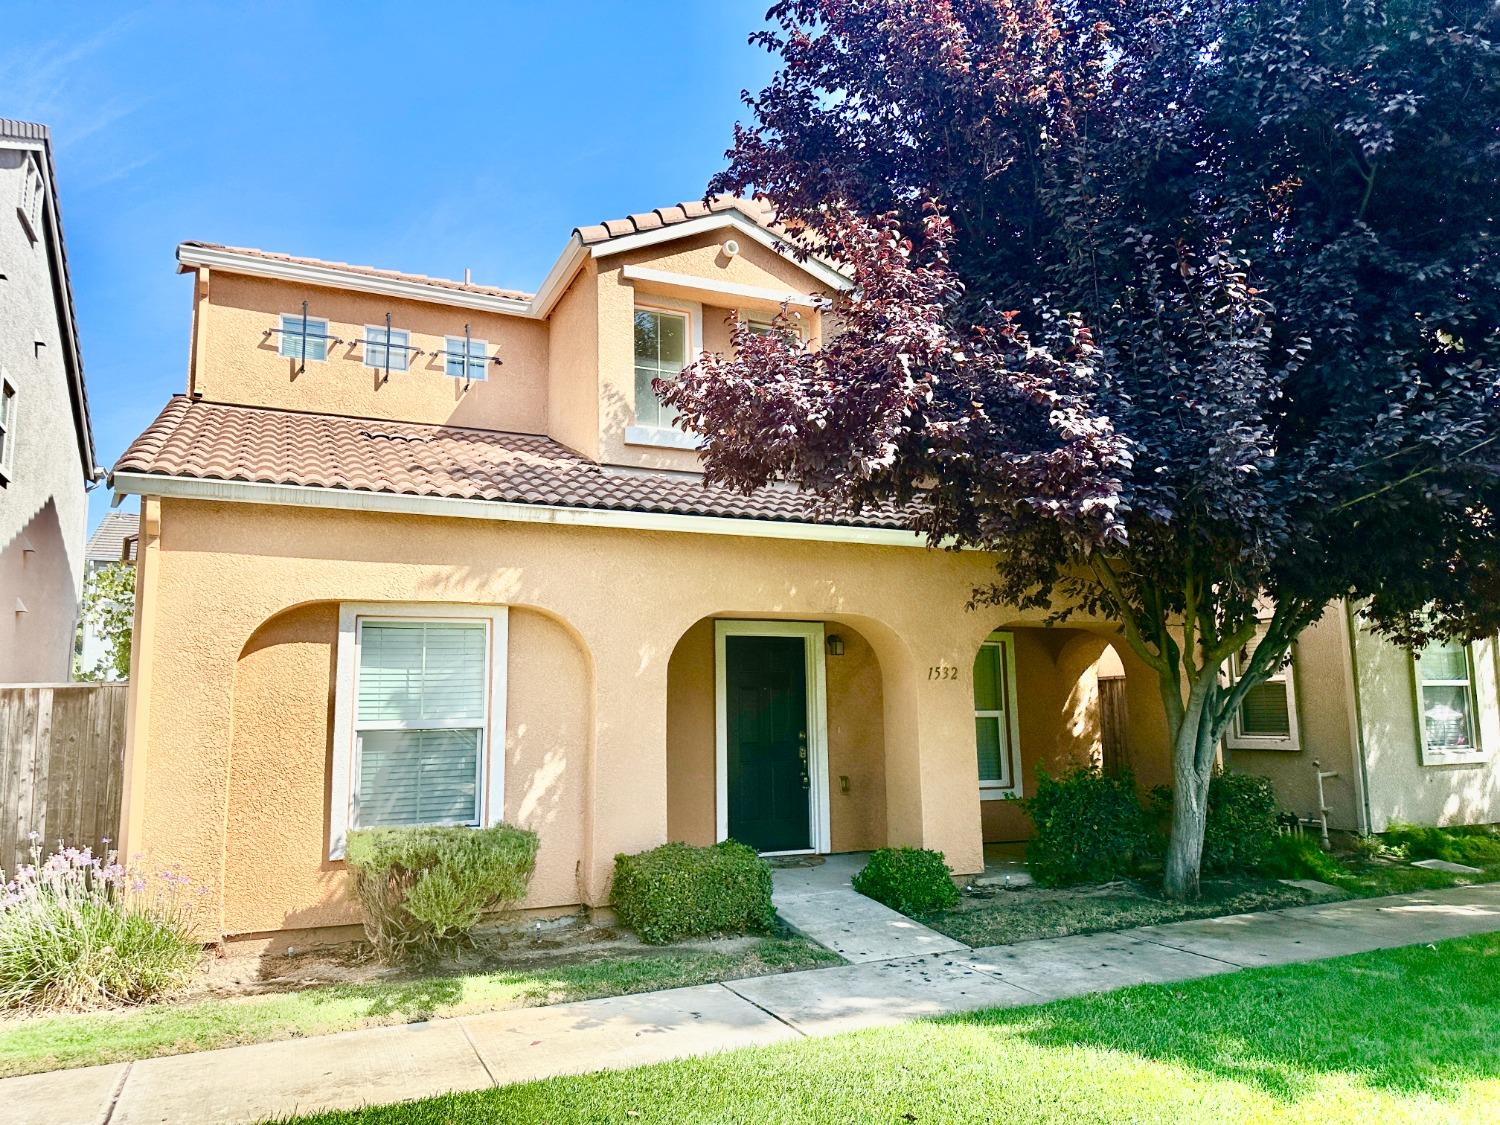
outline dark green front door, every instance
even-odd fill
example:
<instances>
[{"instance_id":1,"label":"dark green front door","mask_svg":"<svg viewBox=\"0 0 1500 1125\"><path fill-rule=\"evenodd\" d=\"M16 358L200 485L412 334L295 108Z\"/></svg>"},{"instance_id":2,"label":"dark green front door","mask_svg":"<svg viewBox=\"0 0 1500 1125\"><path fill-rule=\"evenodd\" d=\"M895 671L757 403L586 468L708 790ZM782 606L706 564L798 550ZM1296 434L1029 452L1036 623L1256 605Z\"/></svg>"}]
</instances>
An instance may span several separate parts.
<instances>
[{"instance_id":1,"label":"dark green front door","mask_svg":"<svg viewBox=\"0 0 1500 1125\"><path fill-rule=\"evenodd\" d=\"M764 853L811 849L810 784L808 756L806 652L803 637L729 635L725 639L726 726L728 779L729 836Z\"/></svg>"}]
</instances>

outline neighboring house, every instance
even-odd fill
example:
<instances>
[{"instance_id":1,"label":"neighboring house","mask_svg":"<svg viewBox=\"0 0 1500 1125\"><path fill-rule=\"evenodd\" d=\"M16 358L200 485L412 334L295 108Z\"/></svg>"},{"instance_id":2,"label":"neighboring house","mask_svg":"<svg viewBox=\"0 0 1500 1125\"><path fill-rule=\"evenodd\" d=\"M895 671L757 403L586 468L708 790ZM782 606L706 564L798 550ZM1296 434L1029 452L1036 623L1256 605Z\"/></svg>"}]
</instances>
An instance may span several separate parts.
<instances>
[{"instance_id":1,"label":"neighboring house","mask_svg":"<svg viewBox=\"0 0 1500 1125\"><path fill-rule=\"evenodd\" d=\"M108 512L89 540L85 552L85 579L104 567L122 563L134 566L139 537L139 517L136 512ZM78 653L78 667L85 672L101 667L106 670L105 678L114 678L108 667L111 656L110 647L91 622L85 620L80 630Z\"/></svg>"},{"instance_id":2,"label":"neighboring house","mask_svg":"<svg viewBox=\"0 0 1500 1125\"><path fill-rule=\"evenodd\" d=\"M759 205L729 199L683 204L576 231L536 294L244 249L185 242L177 258L195 282L188 384L114 467L114 489L143 497L123 847L174 864L205 887L203 930L230 939L345 926L358 919L342 857L347 832L362 825L518 823L541 834L530 909L607 904L614 856L678 839L702 845L731 835L770 853L850 851L897 843L939 848L959 875L980 871L984 841L1024 839L1028 822L1010 797L1032 792L1039 773L1101 756L1100 675L1109 680L1111 750L1147 787L1170 778L1156 681L1103 620L1045 629L1039 613L966 607L995 564L990 554L928 550L894 509L820 520L806 496L779 486L748 496L703 485L693 440L676 430L650 386L703 351L729 348L729 313L768 324L786 301L809 347L823 334L821 299L849 282L825 264L784 254ZM1352 732L1344 711L1305 699L1305 692L1342 684L1342 616L1333 613L1299 647L1299 669L1279 687L1302 739L1285 763Z\"/></svg>"},{"instance_id":3,"label":"neighboring house","mask_svg":"<svg viewBox=\"0 0 1500 1125\"><path fill-rule=\"evenodd\" d=\"M1283 803L1303 816L1316 816L1318 768L1338 775L1324 783L1330 826L1339 829L1377 833L1398 822L1441 825L1500 822L1500 695L1500 645L1491 637L1468 646L1439 644L1417 654L1386 642L1362 627L1351 608L1340 604L1297 641L1290 666L1276 679L1253 692L1226 742L1231 767L1271 778Z\"/></svg>"},{"instance_id":4,"label":"neighboring house","mask_svg":"<svg viewBox=\"0 0 1500 1125\"><path fill-rule=\"evenodd\" d=\"M83 570L88 488L102 475L95 465L73 302L60 219L50 139L46 126L0 118L0 683L63 682L70 678Z\"/></svg>"}]
</instances>

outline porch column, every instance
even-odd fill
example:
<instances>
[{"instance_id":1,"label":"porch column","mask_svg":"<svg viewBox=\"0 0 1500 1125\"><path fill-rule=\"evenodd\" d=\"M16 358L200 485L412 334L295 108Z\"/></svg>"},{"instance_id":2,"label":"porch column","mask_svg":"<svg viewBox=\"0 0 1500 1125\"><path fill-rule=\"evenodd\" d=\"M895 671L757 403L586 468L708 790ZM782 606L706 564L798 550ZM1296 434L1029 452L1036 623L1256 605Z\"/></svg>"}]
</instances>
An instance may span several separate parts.
<instances>
[{"instance_id":1,"label":"porch column","mask_svg":"<svg viewBox=\"0 0 1500 1125\"><path fill-rule=\"evenodd\" d=\"M902 644L879 646L885 689L887 832L892 846L915 846L941 851L954 874L972 875L984 868L973 716L972 650L966 637L918 632L907 636Z\"/></svg>"},{"instance_id":2,"label":"porch column","mask_svg":"<svg viewBox=\"0 0 1500 1125\"><path fill-rule=\"evenodd\" d=\"M589 769L583 868L580 872L580 890L585 904L597 906L608 904L615 854L643 851L667 842L667 666L673 645L659 643L630 629L614 629L610 635L590 639L594 658L595 711Z\"/></svg>"}]
</instances>

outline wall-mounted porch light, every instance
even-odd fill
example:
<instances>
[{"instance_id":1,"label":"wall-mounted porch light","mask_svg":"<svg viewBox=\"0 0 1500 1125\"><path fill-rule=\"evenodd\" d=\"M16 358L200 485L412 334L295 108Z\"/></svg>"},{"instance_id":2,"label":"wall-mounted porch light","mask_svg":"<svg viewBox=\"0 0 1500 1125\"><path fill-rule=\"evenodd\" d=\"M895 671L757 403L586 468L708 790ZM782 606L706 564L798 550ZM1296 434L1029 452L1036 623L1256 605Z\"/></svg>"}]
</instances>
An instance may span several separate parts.
<instances>
[{"instance_id":1,"label":"wall-mounted porch light","mask_svg":"<svg viewBox=\"0 0 1500 1125\"><path fill-rule=\"evenodd\" d=\"M845 647L843 638L837 634L829 634L826 638L826 647L828 655L833 656L840 656L844 655Z\"/></svg>"}]
</instances>

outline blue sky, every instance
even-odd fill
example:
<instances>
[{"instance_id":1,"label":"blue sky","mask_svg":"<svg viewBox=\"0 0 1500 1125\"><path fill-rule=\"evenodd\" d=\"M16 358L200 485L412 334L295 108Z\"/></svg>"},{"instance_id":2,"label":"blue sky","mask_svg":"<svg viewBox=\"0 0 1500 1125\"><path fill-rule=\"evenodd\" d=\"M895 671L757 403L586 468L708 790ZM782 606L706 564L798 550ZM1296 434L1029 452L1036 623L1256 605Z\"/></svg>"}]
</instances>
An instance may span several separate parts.
<instances>
[{"instance_id":1,"label":"blue sky","mask_svg":"<svg viewBox=\"0 0 1500 1125\"><path fill-rule=\"evenodd\" d=\"M477 282L527 289L537 285L574 226L700 195L744 114L739 91L761 88L773 70L769 56L746 43L769 0L608 3L146 4L8 2L0 58L0 115L51 125L98 455L107 467L186 381L190 284L175 272L174 247L183 239L200 239L452 277L470 267ZM93 494L91 528L108 508L103 486Z\"/></svg>"}]
</instances>

